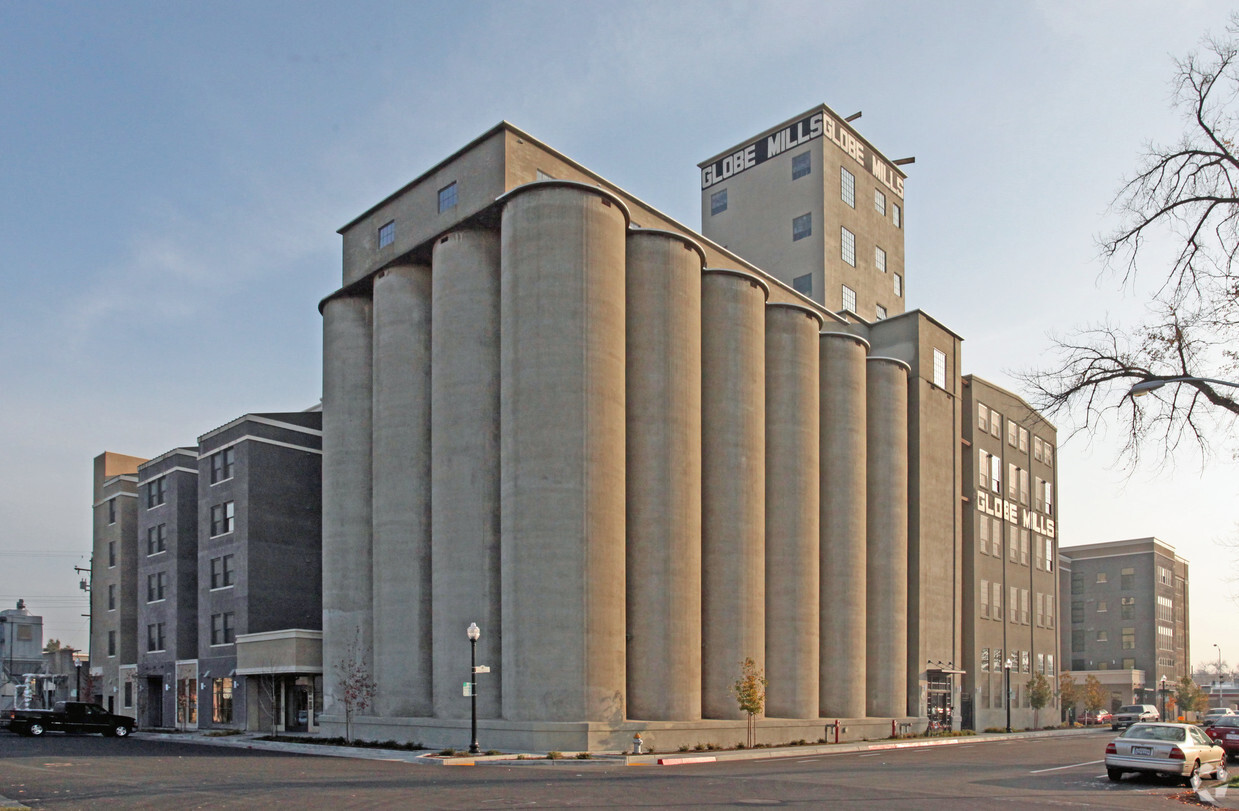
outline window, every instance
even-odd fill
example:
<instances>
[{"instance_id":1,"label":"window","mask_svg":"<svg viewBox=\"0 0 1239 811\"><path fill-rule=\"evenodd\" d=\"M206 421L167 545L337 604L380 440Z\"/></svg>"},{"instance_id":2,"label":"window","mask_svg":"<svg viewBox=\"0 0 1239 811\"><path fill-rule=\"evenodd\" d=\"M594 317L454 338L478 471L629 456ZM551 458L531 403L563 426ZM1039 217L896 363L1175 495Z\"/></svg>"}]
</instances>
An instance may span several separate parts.
<instances>
[{"instance_id":1,"label":"window","mask_svg":"<svg viewBox=\"0 0 1239 811\"><path fill-rule=\"evenodd\" d=\"M934 385L941 389L946 389L946 375L947 369L945 353L938 349L933 349L933 381Z\"/></svg>"},{"instance_id":2,"label":"window","mask_svg":"<svg viewBox=\"0 0 1239 811\"><path fill-rule=\"evenodd\" d=\"M378 230L378 247L382 248L394 243L394 220L381 226Z\"/></svg>"},{"instance_id":3,"label":"window","mask_svg":"<svg viewBox=\"0 0 1239 811\"><path fill-rule=\"evenodd\" d=\"M1021 670L1024 673L1029 673L1031 665L1031 656L1030 652L1025 650L1020 652ZM1028 706L1026 702L1024 706Z\"/></svg>"},{"instance_id":4,"label":"window","mask_svg":"<svg viewBox=\"0 0 1239 811\"><path fill-rule=\"evenodd\" d=\"M232 706L233 684L232 678L213 679L213 722L220 723L232 723Z\"/></svg>"},{"instance_id":5,"label":"window","mask_svg":"<svg viewBox=\"0 0 1239 811\"><path fill-rule=\"evenodd\" d=\"M887 269L886 264L886 252L881 248L875 245L875 266L880 272L885 273Z\"/></svg>"},{"instance_id":6,"label":"window","mask_svg":"<svg viewBox=\"0 0 1239 811\"><path fill-rule=\"evenodd\" d=\"M893 223L896 228L901 228L902 226L901 207L897 204L892 204L893 208L892 214L893 216Z\"/></svg>"},{"instance_id":7,"label":"window","mask_svg":"<svg viewBox=\"0 0 1239 811\"><path fill-rule=\"evenodd\" d=\"M1098 572L1096 575L1096 580L1094 581L1098 584L1102 584L1107 583L1107 572Z\"/></svg>"},{"instance_id":8,"label":"window","mask_svg":"<svg viewBox=\"0 0 1239 811\"><path fill-rule=\"evenodd\" d=\"M1078 594L1082 594L1084 590L1084 578L1083 573L1072 573L1071 578L1071 592L1073 595Z\"/></svg>"},{"instance_id":9,"label":"window","mask_svg":"<svg viewBox=\"0 0 1239 811\"><path fill-rule=\"evenodd\" d=\"M1120 618L1124 620L1129 620L1134 619L1134 611L1135 597L1123 597L1121 600Z\"/></svg>"},{"instance_id":10,"label":"window","mask_svg":"<svg viewBox=\"0 0 1239 811\"><path fill-rule=\"evenodd\" d=\"M1042 452L1042 442L1039 437L1033 437L1033 455L1035 460L1041 461L1043 457Z\"/></svg>"},{"instance_id":11,"label":"window","mask_svg":"<svg viewBox=\"0 0 1239 811\"><path fill-rule=\"evenodd\" d=\"M165 650L165 623L159 623L148 624L148 638L147 651L152 652Z\"/></svg>"},{"instance_id":12,"label":"window","mask_svg":"<svg viewBox=\"0 0 1239 811\"><path fill-rule=\"evenodd\" d=\"M902 297L903 293L902 277L898 274L893 274L893 285L894 295L898 297Z\"/></svg>"},{"instance_id":13,"label":"window","mask_svg":"<svg viewBox=\"0 0 1239 811\"><path fill-rule=\"evenodd\" d=\"M1008 498L1015 500L1018 489L1018 469L1014 463L1008 463Z\"/></svg>"},{"instance_id":14,"label":"window","mask_svg":"<svg viewBox=\"0 0 1239 811\"><path fill-rule=\"evenodd\" d=\"M978 548L981 554L988 554L989 548L989 518L983 516L978 519Z\"/></svg>"},{"instance_id":15,"label":"window","mask_svg":"<svg viewBox=\"0 0 1239 811\"><path fill-rule=\"evenodd\" d=\"M990 652L989 648L982 648L980 656L980 672L989 672L990 668Z\"/></svg>"},{"instance_id":16,"label":"window","mask_svg":"<svg viewBox=\"0 0 1239 811\"><path fill-rule=\"evenodd\" d=\"M1048 465L1052 465L1052 453L1053 455L1052 446L1047 442L1043 442L1043 461Z\"/></svg>"},{"instance_id":17,"label":"window","mask_svg":"<svg viewBox=\"0 0 1239 811\"><path fill-rule=\"evenodd\" d=\"M167 525L163 523L156 526L147 528L147 556L158 554L166 551L167 533Z\"/></svg>"},{"instance_id":18,"label":"window","mask_svg":"<svg viewBox=\"0 0 1239 811\"><path fill-rule=\"evenodd\" d=\"M885 218L886 213L886 196L879 190L875 188L875 195L874 200L875 210Z\"/></svg>"},{"instance_id":19,"label":"window","mask_svg":"<svg viewBox=\"0 0 1239 811\"><path fill-rule=\"evenodd\" d=\"M108 657L112 657L116 656L116 631L115 630L108 631L107 644Z\"/></svg>"},{"instance_id":20,"label":"window","mask_svg":"<svg viewBox=\"0 0 1239 811\"><path fill-rule=\"evenodd\" d=\"M990 615L989 591L990 585L988 580L982 579L980 587L980 616L987 619Z\"/></svg>"},{"instance_id":21,"label":"window","mask_svg":"<svg viewBox=\"0 0 1239 811\"><path fill-rule=\"evenodd\" d=\"M233 554L228 554L210 560L210 585L211 589L225 588L234 585L234 558Z\"/></svg>"},{"instance_id":22,"label":"window","mask_svg":"<svg viewBox=\"0 0 1239 811\"><path fill-rule=\"evenodd\" d=\"M1084 620L1084 605L1083 601L1073 601L1071 604L1071 619L1072 623L1082 623Z\"/></svg>"},{"instance_id":23,"label":"window","mask_svg":"<svg viewBox=\"0 0 1239 811\"><path fill-rule=\"evenodd\" d=\"M542 181L551 180L555 179L553 175L549 174L541 169L536 169L536 181Z\"/></svg>"},{"instance_id":24,"label":"window","mask_svg":"<svg viewBox=\"0 0 1239 811\"><path fill-rule=\"evenodd\" d=\"M167 572L156 572L148 575L147 592L147 603L151 602L160 601L166 599L167 576Z\"/></svg>"},{"instance_id":25,"label":"window","mask_svg":"<svg viewBox=\"0 0 1239 811\"><path fill-rule=\"evenodd\" d=\"M457 182L453 182L439 190L438 195L438 211L441 213L450 209L456 206L458 201Z\"/></svg>"},{"instance_id":26,"label":"window","mask_svg":"<svg viewBox=\"0 0 1239 811\"><path fill-rule=\"evenodd\" d=\"M1135 639L1136 635L1134 627L1124 627L1122 630L1121 645L1123 650L1134 650L1136 646L1136 642Z\"/></svg>"},{"instance_id":27,"label":"window","mask_svg":"<svg viewBox=\"0 0 1239 811\"><path fill-rule=\"evenodd\" d=\"M108 567L115 567L117 564L116 545L115 541L108 541Z\"/></svg>"},{"instance_id":28,"label":"window","mask_svg":"<svg viewBox=\"0 0 1239 811\"><path fill-rule=\"evenodd\" d=\"M1019 471L1019 495L1021 504L1027 506L1029 502L1029 474L1027 470L1021 468Z\"/></svg>"},{"instance_id":29,"label":"window","mask_svg":"<svg viewBox=\"0 0 1239 811\"><path fill-rule=\"evenodd\" d=\"M1001 479L1002 463L999 457L990 455L991 469L991 488L993 492L1001 494Z\"/></svg>"},{"instance_id":30,"label":"window","mask_svg":"<svg viewBox=\"0 0 1239 811\"><path fill-rule=\"evenodd\" d=\"M1009 553L1009 558L1012 563L1017 562L1019 553L1019 541L1016 528L1012 528L1008 545Z\"/></svg>"},{"instance_id":31,"label":"window","mask_svg":"<svg viewBox=\"0 0 1239 811\"><path fill-rule=\"evenodd\" d=\"M842 289L842 309L852 312L856 312L857 306L855 291L843 284Z\"/></svg>"},{"instance_id":32,"label":"window","mask_svg":"<svg viewBox=\"0 0 1239 811\"><path fill-rule=\"evenodd\" d=\"M1017 623L1019 616L1019 589L1015 586L1010 586L1008 600L1008 619L1010 623Z\"/></svg>"},{"instance_id":33,"label":"window","mask_svg":"<svg viewBox=\"0 0 1239 811\"><path fill-rule=\"evenodd\" d=\"M995 581L992 585L993 594L992 597L992 617L995 619L1001 619L1002 615L1002 584ZM1001 658L999 655L997 658Z\"/></svg>"},{"instance_id":34,"label":"window","mask_svg":"<svg viewBox=\"0 0 1239 811\"><path fill-rule=\"evenodd\" d=\"M229 447L211 455L211 484L215 484L233 477L234 473L235 448Z\"/></svg>"},{"instance_id":35,"label":"window","mask_svg":"<svg viewBox=\"0 0 1239 811\"><path fill-rule=\"evenodd\" d=\"M1096 631L1096 641L1100 643L1104 643L1108 642L1108 635L1107 631L1103 630Z\"/></svg>"},{"instance_id":36,"label":"window","mask_svg":"<svg viewBox=\"0 0 1239 811\"><path fill-rule=\"evenodd\" d=\"M1085 632L1082 630L1072 630L1072 642L1071 647L1073 651L1083 651L1085 647Z\"/></svg>"},{"instance_id":37,"label":"window","mask_svg":"<svg viewBox=\"0 0 1239 811\"><path fill-rule=\"evenodd\" d=\"M812 296L812 273L808 273L794 278L792 287L795 291L807 296Z\"/></svg>"},{"instance_id":38,"label":"window","mask_svg":"<svg viewBox=\"0 0 1239 811\"><path fill-rule=\"evenodd\" d=\"M793 218L792 229L793 241L797 241L801 239L809 237L812 233L812 222L811 213L807 213Z\"/></svg>"},{"instance_id":39,"label":"window","mask_svg":"<svg viewBox=\"0 0 1239 811\"><path fill-rule=\"evenodd\" d=\"M841 257L845 262L854 267L856 263L855 256L855 235L847 229L841 227Z\"/></svg>"},{"instance_id":40,"label":"window","mask_svg":"<svg viewBox=\"0 0 1239 811\"><path fill-rule=\"evenodd\" d=\"M1008 421L1007 428L1007 438L1008 444L1012 447L1017 447L1018 441L1018 427L1013 421Z\"/></svg>"},{"instance_id":41,"label":"window","mask_svg":"<svg viewBox=\"0 0 1239 811\"><path fill-rule=\"evenodd\" d=\"M221 645L235 643L234 615L233 611L218 614L213 614L211 618L211 645Z\"/></svg>"},{"instance_id":42,"label":"window","mask_svg":"<svg viewBox=\"0 0 1239 811\"><path fill-rule=\"evenodd\" d=\"M107 596L108 610L111 611L116 610L116 584L108 584Z\"/></svg>"},{"instance_id":43,"label":"window","mask_svg":"<svg viewBox=\"0 0 1239 811\"><path fill-rule=\"evenodd\" d=\"M1022 565L1028 565L1029 561L1029 552L1030 534L1029 530L1025 528L1020 528L1020 561Z\"/></svg>"},{"instance_id":44,"label":"window","mask_svg":"<svg viewBox=\"0 0 1239 811\"><path fill-rule=\"evenodd\" d=\"M792 180L811 174L811 153L807 151L793 157L792 162Z\"/></svg>"},{"instance_id":45,"label":"window","mask_svg":"<svg viewBox=\"0 0 1239 811\"><path fill-rule=\"evenodd\" d=\"M1054 628L1054 595L1048 592L1045 596L1044 604L1045 624L1047 628Z\"/></svg>"},{"instance_id":46,"label":"window","mask_svg":"<svg viewBox=\"0 0 1239 811\"><path fill-rule=\"evenodd\" d=\"M107 501L107 523L110 525L116 523L117 518L116 499L114 498Z\"/></svg>"},{"instance_id":47,"label":"window","mask_svg":"<svg viewBox=\"0 0 1239 811\"><path fill-rule=\"evenodd\" d=\"M1036 653L1036 672L1043 675L1045 674L1045 653Z\"/></svg>"},{"instance_id":48,"label":"window","mask_svg":"<svg viewBox=\"0 0 1239 811\"><path fill-rule=\"evenodd\" d=\"M210 533L211 537L233 532L235 515L234 502L229 501L211 507L211 518Z\"/></svg>"},{"instance_id":49,"label":"window","mask_svg":"<svg viewBox=\"0 0 1239 811\"><path fill-rule=\"evenodd\" d=\"M1097 602L1096 609L1097 613L1108 613L1108 605L1106 601L1102 600Z\"/></svg>"},{"instance_id":50,"label":"window","mask_svg":"<svg viewBox=\"0 0 1239 811\"><path fill-rule=\"evenodd\" d=\"M1051 482L1047 481L1043 483L1043 489L1044 511L1048 514L1053 512L1053 487Z\"/></svg>"},{"instance_id":51,"label":"window","mask_svg":"<svg viewBox=\"0 0 1239 811\"><path fill-rule=\"evenodd\" d=\"M130 708L133 706L133 682L128 680L124 681L123 706Z\"/></svg>"},{"instance_id":52,"label":"window","mask_svg":"<svg viewBox=\"0 0 1239 811\"><path fill-rule=\"evenodd\" d=\"M988 433L989 409L983 403L977 403L977 430L981 433Z\"/></svg>"},{"instance_id":53,"label":"window","mask_svg":"<svg viewBox=\"0 0 1239 811\"><path fill-rule=\"evenodd\" d=\"M1122 665L1123 669L1128 670L1135 668L1135 658L1124 658L1122 661Z\"/></svg>"},{"instance_id":54,"label":"window","mask_svg":"<svg viewBox=\"0 0 1239 811\"><path fill-rule=\"evenodd\" d=\"M164 504L166 501L167 484L166 477L162 476L151 481L146 484L146 505L148 509Z\"/></svg>"},{"instance_id":55,"label":"window","mask_svg":"<svg viewBox=\"0 0 1239 811\"><path fill-rule=\"evenodd\" d=\"M716 215L727 210L728 202L727 190L725 188L717 192L711 194L710 200L711 216Z\"/></svg>"},{"instance_id":56,"label":"window","mask_svg":"<svg viewBox=\"0 0 1239 811\"><path fill-rule=\"evenodd\" d=\"M853 174L844 167L840 167L841 195L842 201L851 207L855 209L855 178Z\"/></svg>"},{"instance_id":57,"label":"window","mask_svg":"<svg viewBox=\"0 0 1239 811\"><path fill-rule=\"evenodd\" d=\"M1046 654L1046 676L1054 676L1054 654Z\"/></svg>"},{"instance_id":58,"label":"window","mask_svg":"<svg viewBox=\"0 0 1239 811\"><path fill-rule=\"evenodd\" d=\"M1124 568L1121 570L1120 581L1120 588L1123 590L1132 590L1135 586L1134 580L1135 576L1134 568Z\"/></svg>"},{"instance_id":59,"label":"window","mask_svg":"<svg viewBox=\"0 0 1239 811\"><path fill-rule=\"evenodd\" d=\"M1051 538L1047 537L1043 539L1044 543L1045 567L1047 571L1053 571L1054 566L1053 559L1053 542Z\"/></svg>"},{"instance_id":60,"label":"window","mask_svg":"<svg viewBox=\"0 0 1239 811\"><path fill-rule=\"evenodd\" d=\"M1028 589L1020 589L1020 622L1025 625L1029 625L1029 619L1030 615L1029 608L1029 597L1030 593Z\"/></svg>"},{"instance_id":61,"label":"window","mask_svg":"<svg viewBox=\"0 0 1239 811\"><path fill-rule=\"evenodd\" d=\"M991 536L993 553L995 557L1002 557L1003 533L1003 524L1000 518L992 518L993 531Z\"/></svg>"},{"instance_id":62,"label":"window","mask_svg":"<svg viewBox=\"0 0 1239 811\"><path fill-rule=\"evenodd\" d=\"M878 304L879 305L875 305L875 321L885 320L888 317L886 308L882 305Z\"/></svg>"},{"instance_id":63,"label":"window","mask_svg":"<svg viewBox=\"0 0 1239 811\"><path fill-rule=\"evenodd\" d=\"M990 431L992 436L996 438L1001 438L1001 433L1002 416L998 411L991 410Z\"/></svg>"}]
</instances>

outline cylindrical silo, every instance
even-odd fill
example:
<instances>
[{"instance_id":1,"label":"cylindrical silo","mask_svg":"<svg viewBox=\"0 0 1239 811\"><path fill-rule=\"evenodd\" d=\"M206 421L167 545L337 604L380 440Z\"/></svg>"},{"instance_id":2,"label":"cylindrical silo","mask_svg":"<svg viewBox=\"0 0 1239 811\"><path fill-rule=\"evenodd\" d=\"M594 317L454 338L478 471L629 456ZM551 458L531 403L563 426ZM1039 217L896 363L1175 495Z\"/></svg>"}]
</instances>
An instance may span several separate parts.
<instances>
[{"instance_id":1,"label":"cylindrical silo","mask_svg":"<svg viewBox=\"0 0 1239 811\"><path fill-rule=\"evenodd\" d=\"M907 394L909 366L893 358L869 357L867 365L867 575L867 715L874 717L902 717L907 711L907 623L908 485Z\"/></svg>"},{"instance_id":2,"label":"cylindrical silo","mask_svg":"<svg viewBox=\"0 0 1239 811\"><path fill-rule=\"evenodd\" d=\"M478 714L485 718L499 717L501 705L501 640L499 461L499 407L500 395L499 234L497 230L462 230L439 238L433 249L431 436L433 479L431 489L433 608L434 715L440 718L464 718L470 716L470 703L460 688L469 671L470 649L465 630L475 621L482 632L477 644L477 664L492 667L492 673L478 676Z\"/></svg>"},{"instance_id":3,"label":"cylindrical silo","mask_svg":"<svg viewBox=\"0 0 1239 811\"><path fill-rule=\"evenodd\" d=\"M627 212L621 201L598 187L563 180L520 186L501 199L501 468L502 682L504 718L515 720L570 721L621 721L625 713L625 239Z\"/></svg>"},{"instance_id":4,"label":"cylindrical silo","mask_svg":"<svg viewBox=\"0 0 1239 811\"><path fill-rule=\"evenodd\" d=\"M821 590L820 594L821 670L820 706L823 717L857 718L866 716L866 529L867 515L866 482L867 475L866 358L870 345L860 337L840 332L823 332L820 337L820 396Z\"/></svg>"},{"instance_id":5,"label":"cylindrical silo","mask_svg":"<svg viewBox=\"0 0 1239 811\"><path fill-rule=\"evenodd\" d=\"M702 713L705 718L736 719L743 717L731 689L746 658L765 668L765 308L768 289L760 277L740 271L707 269L702 279Z\"/></svg>"},{"instance_id":6,"label":"cylindrical silo","mask_svg":"<svg viewBox=\"0 0 1239 811\"><path fill-rule=\"evenodd\" d=\"M629 718L646 720L697 720L701 715L701 276L705 255L696 243L670 232L637 230L628 233L626 300L627 334L626 370L627 476L627 693Z\"/></svg>"},{"instance_id":7,"label":"cylindrical silo","mask_svg":"<svg viewBox=\"0 0 1239 811\"><path fill-rule=\"evenodd\" d=\"M766 715L771 717L819 718L819 576L820 521L819 508L819 364L818 337L823 318L810 308L792 304L768 304L765 315L765 460L765 585Z\"/></svg>"},{"instance_id":8,"label":"cylindrical silo","mask_svg":"<svg viewBox=\"0 0 1239 811\"><path fill-rule=\"evenodd\" d=\"M373 570L375 715L427 717L432 712L431 687L430 404L431 358L431 271L423 265L398 265L378 272L373 284Z\"/></svg>"},{"instance_id":9,"label":"cylindrical silo","mask_svg":"<svg viewBox=\"0 0 1239 811\"><path fill-rule=\"evenodd\" d=\"M333 665L352 655L368 670L372 665L371 429L372 415L372 384L371 303L369 297L338 296L323 303L323 404L322 515L323 661ZM325 712L343 718L336 678L325 678L324 683Z\"/></svg>"}]
</instances>

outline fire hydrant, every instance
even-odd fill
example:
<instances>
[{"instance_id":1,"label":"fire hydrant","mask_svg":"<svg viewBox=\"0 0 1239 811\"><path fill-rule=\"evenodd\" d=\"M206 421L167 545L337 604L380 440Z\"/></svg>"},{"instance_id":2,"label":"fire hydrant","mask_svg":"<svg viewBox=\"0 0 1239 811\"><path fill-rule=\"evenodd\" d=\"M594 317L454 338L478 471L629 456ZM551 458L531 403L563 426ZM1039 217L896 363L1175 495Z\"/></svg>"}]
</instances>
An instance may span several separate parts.
<instances>
[{"instance_id":1,"label":"fire hydrant","mask_svg":"<svg viewBox=\"0 0 1239 811\"><path fill-rule=\"evenodd\" d=\"M634 734L632 741L632 754L642 754L643 740L640 733L638 732Z\"/></svg>"}]
</instances>

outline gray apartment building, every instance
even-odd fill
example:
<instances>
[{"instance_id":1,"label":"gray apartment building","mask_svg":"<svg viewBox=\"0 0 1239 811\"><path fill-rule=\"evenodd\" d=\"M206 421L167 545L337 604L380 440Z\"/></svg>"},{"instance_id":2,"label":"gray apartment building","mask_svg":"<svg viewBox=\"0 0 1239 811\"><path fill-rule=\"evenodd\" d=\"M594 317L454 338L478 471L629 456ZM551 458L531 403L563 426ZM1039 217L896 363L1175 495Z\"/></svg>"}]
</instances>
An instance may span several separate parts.
<instances>
[{"instance_id":1,"label":"gray apartment building","mask_svg":"<svg viewBox=\"0 0 1239 811\"><path fill-rule=\"evenodd\" d=\"M476 679L482 733L493 746L541 749L620 749L638 731L658 747L743 738L743 719L729 690L746 656L763 666L770 683L761 740L816 738L837 721L842 738L884 737L901 724L960 723L962 680L977 655L964 634L965 531L976 518L961 478L974 453L962 440L972 407L961 371L961 336L903 301L903 174L823 106L702 163L703 237L508 123L488 131L343 227L343 286L324 301L323 526L324 660L336 663L356 644L379 686L375 707L352 724L360 736L458 743L467 734L469 707L460 685ZM344 727L337 680L327 677L323 729L333 734ZM467 628L479 624L478 662L491 670L470 679ZM1019 650L1057 654L1029 634Z\"/></svg>"},{"instance_id":2,"label":"gray apartment building","mask_svg":"<svg viewBox=\"0 0 1239 811\"><path fill-rule=\"evenodd\" d=\"M1027 685L1036 674L1044 675L1054 686L1062 664L1059 652L1058 576L1055 571L1058 552L1056 429L1021 398L972 374L964 378L964 446L968 452L964 470L964 581L962 621L964 632L963 711L965 727L981 729L1005 726L1009 708L1013 725L1019 728L1056 721L1059 716L1053 704L1035 718Z\"/></svg>"},{"instance_id":3,"label":"gray apartment building","mask_svg":"<svg viewBox=\"0 0 1239 811\"><path fill-rule=\"evenodd\" d=\"M1192 673L1190 657L1189 563L1177 554L1172 546L1156 538L1143 538L1060 548L1059 579L1064 621L1061 625L1061 646L1078 683L1091 672L1106 681L1118 684L1107 671L1129 671L1121 680L1123 688L1115 688L1111 701L1159 703L1158 690L1163 676L1170 684Z\"/></svg>"},{"instance_id":4,"label":"gray apartment building","mask_svg":"<svg viewBox=\"0 0 1239 811\"><path fill-rule=\"evenodd\" d=\"M112 712L122 712L123 694L120 666L136 662L137 644L138 586L137 582L139 490L138 468L146 459L106 451L95 458L93 466L93 536L91 566L91 685L94 700Z\"/></svg>"},{"instance_id":5,"label":"gray apartment building","mask_svg":"<svg viewBox=\"0 0 1239 811\"><path fill-rule=\"evenodd\" d=\"M197 693L194 676L183 664L197 659L198 499L199 461L197 447L173 449L139 466L137 659L133 663L122 665L122 710L134 714L142 728L175 727L182 730L196 727Z\"/></svg>"}]
</instances>

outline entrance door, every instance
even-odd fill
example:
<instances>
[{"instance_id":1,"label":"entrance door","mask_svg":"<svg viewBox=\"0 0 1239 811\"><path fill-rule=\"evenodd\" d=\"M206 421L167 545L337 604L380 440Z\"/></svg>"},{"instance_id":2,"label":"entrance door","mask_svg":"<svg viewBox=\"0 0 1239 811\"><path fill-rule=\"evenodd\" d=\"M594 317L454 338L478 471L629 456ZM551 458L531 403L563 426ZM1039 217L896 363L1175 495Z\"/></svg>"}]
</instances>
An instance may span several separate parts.
<instances>
[{"instance_id":1,"label":"entrance door","mask_svg":"<svg viewBox=\"0 0 1239 811\"><path fill-rule=\"evenodd\" d=\"M148 677L146 693L146 717L142 725L147 728L159 728L163 726L163 711L164 693L162 676Z\"/></svg>"},{"instance_id":2,"label":"entrance door","mask_svg":"<svg viewBox=\"0 0 1239 811\"><path fill-rule=\"evenodd\" d=\"M286 705L287 711L285 722L285 729L289 731L298 731L303 732L308 731L310 704L310 696L309 689L302 685L295 685L291 687Z\"/></svg>"}]
</instances>

